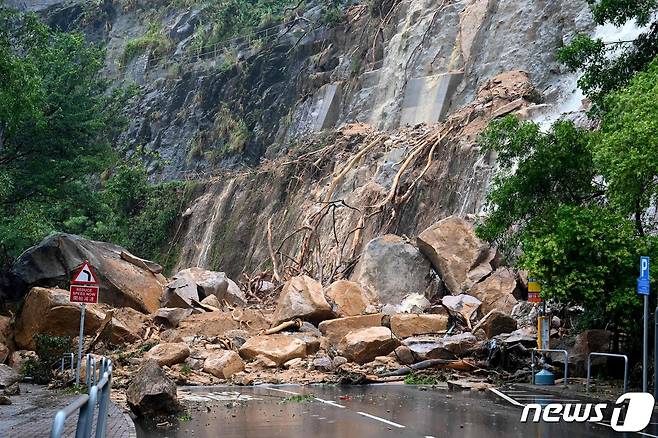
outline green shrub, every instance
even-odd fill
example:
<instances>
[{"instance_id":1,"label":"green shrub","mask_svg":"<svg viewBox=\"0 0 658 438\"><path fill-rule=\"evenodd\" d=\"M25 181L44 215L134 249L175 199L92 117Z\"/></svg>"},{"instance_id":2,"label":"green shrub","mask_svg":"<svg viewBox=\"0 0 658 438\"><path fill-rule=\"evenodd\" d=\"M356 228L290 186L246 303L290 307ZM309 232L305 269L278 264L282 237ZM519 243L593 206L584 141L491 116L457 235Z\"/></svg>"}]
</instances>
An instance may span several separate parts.
<instances>
[{"instance_id":1,"label":"green shrub","mask_svg":"<svg viewBox=\"0 0 658 438\"><path fill-rule=\"evenodd\" d=\"M51 382L54 375L54 371L59 365L63 354L71 351L72 347L72 342L71 337L65 336L56 336L44 334L39 334L35 336L37 358L30 358L26 361L21 370L21 374L25 377L31 377L34 383L41 384L47 384Z\"/></svg>"}]
</instances>

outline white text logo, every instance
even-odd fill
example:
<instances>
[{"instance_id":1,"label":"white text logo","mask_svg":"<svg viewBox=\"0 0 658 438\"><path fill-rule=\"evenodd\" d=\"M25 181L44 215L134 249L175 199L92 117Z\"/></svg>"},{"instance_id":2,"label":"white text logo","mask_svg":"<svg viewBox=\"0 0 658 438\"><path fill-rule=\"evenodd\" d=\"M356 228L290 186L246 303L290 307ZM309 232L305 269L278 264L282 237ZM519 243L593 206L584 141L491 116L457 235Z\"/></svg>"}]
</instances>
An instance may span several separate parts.
<instances>
[{"instance_id":1,"label":"white text logo","mask_svg":"<svg viewBox=\"0 0 658 438\"><path fill-rule=\"evenodd\" d=\"M603 412L608 407L606 403L593 404L589 403L580 403L570 404L552 403L544 406L537 404L529 404L524 407L521 418L521 422L527 422L529 418L533 422L543 421L549 423L563 421L568 423L575 422L599 422L604 419ZM617 432L637 432L645 429L650 422L655 400L652 395L647 393L626 393L618 398L613 409L610 425ZM622 416L622 404L628 400L628 406L625 416Z\"/></svg>"}]
</instances>

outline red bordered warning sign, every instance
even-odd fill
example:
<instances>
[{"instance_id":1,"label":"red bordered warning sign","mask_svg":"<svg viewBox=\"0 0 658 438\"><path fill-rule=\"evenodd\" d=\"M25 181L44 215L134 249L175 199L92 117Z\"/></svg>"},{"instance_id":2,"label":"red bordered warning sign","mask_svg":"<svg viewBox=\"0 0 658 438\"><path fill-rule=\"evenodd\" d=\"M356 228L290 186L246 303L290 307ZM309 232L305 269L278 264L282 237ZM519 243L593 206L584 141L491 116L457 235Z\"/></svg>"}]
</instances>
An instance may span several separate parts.
<instances>
[{"instance_id":1,"label":"red bordered warning sign","mask_svg":"<svg viewBox=\"0 0 658 438\"><path fill-rule=\"evenodd\" d=\"M84 263L77 273L72 277L71 283L80 284L95 285L99 284L97 278L93 270L88 261L85 261Z\"/></svg>"},{"instance_id":2,"label":"red bordered warning sign","mask_svg":"<svg viewBox=\"0 0 658 438\"><path fill-rule=\"evenodd\" d=\"M99 288L98 285L98 278L88 261L85 261L81 268L79 270L73 277L71 281L70 292L70 302L85 303L98 303Z\"/></svg>"}]
</instances>

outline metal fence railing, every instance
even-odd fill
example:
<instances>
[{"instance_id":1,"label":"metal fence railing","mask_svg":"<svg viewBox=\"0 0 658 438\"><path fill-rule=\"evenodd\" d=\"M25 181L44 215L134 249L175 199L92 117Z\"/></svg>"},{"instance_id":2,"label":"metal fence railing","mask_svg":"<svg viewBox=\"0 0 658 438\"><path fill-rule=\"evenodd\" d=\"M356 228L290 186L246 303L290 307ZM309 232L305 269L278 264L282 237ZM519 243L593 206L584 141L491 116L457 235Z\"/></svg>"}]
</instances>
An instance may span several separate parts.
<instances>
[{"instance_id":1,"label":"metal fence railing","mask_svg":"<svg viewBox=\"0 0 658 438\"><path fill-rule=\"evenodd\" d=\"M569 356L567 350L553 349L540 349L532 348L531 351L531 364L532 384L536 383L535 382L535 375L534 371L535 367L535 352L544 353L560 353L564 355L564 387L568 386L568 374Z\"/></svg>"},{"instance_id":2,"label":"metal fence railing","mask_svg":"<svg viewBox=\"0 0 658 438\"><path fill-rule=\"evenodd\" d=\"M95 434L95 438L104 438L106 430L112 379L112 362L106 358L101 359L97 377L96 372L96 360L87 354L87 378L89 393L80 396L62 410L58 411L54 418L50 434L50 438L60 438L64 431L66 419L78 412L75 438L91 438L96 410L98 405L98 411Z\"/></svg>"},{"instance_id":3,"label":"metal fence railing","mask_svg":"<svg viewBox=\"0 0 658 438\"><path fill-rule=\"evenodd\" d=\"M628 391L628 356L623 354L602 353L598 352L592 352L588 355L587 368L587 374L586 389L588 393L590 389L591 373L591 357L594 356L611 357L624 359L624 393Z\"/></svg>"}]
</instances>

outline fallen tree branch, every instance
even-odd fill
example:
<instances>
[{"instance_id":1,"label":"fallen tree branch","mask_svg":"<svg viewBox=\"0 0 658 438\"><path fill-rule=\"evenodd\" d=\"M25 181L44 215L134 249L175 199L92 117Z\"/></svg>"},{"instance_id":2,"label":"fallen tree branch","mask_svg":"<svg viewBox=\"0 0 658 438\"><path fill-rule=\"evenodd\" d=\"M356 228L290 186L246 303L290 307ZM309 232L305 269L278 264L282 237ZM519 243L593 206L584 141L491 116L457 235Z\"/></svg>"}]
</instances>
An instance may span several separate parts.
<instances>
[{"instance_id":1,"label":"fallen tree branch","mask_svg":"<svg viewBox=\"0 0 658 438\"><path fill-rule=\"evenodd\" d=\"M457 360L433 359L429 359L391 372L380 374L379 377L401 376L409 374L414 371L430 368L448 368L460 371L469 371L475 368L475 365L467 361L461 359Z\"/></svg>"},{"instance_id":2,"label":"fallen tree branch","mask_svg":"<svg viewBox=\"0 0 658 438\"><path fill-rule=\"evenodd\" d=\"M302 325L301 319L297 318L296 319L289 321L284 322L276 326L266 330L262 333L265 335L269 335L277 333L289 328L293 327L297 329L300 329Z\"/></svg>"}]
</instances>

